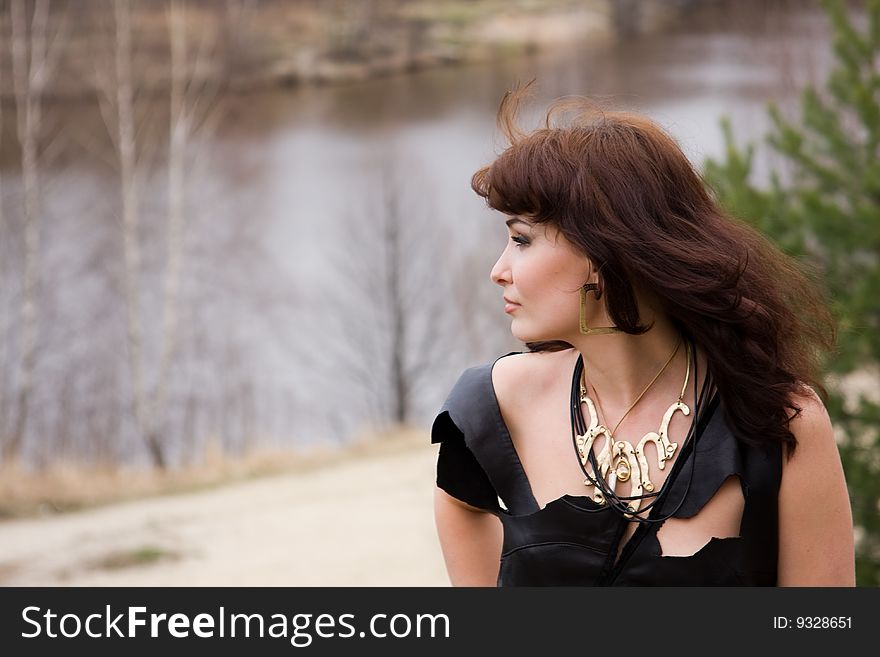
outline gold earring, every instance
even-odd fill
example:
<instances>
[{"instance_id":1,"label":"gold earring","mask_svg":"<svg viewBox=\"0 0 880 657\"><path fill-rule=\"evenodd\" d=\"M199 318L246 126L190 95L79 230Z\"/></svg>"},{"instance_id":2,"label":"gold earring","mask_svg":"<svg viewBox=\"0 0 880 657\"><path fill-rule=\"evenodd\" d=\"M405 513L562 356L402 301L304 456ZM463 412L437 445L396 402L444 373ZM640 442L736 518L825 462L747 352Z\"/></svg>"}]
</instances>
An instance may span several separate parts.
<instances>
[{"instance_id":1,"label":"gold earring","mask_svg":"<svg viewBox=\"0 0 880 657\"><path fill-rule=\"evenodd\" d=\"M606 334L618 332L621 330L616 327L600 327L592 328L587 325L586 320L586 295L588 291L594 291L596 300L601 297L601 292L597 283L588 283L580 288L580 321L579 326L581 334L587 335Z\"/></svg>"},{"instance_id":2,"label":"gold earring","mask_svg":"<svg viewBox=\"0 0 880 657\"><path fill-rule=\"evenodd\" d=\"M600 300L602 293L599 287L598 283L586 283L583 287L584 292L594 290L594 296L596 300Z\"/></svg>"}]
</instances>

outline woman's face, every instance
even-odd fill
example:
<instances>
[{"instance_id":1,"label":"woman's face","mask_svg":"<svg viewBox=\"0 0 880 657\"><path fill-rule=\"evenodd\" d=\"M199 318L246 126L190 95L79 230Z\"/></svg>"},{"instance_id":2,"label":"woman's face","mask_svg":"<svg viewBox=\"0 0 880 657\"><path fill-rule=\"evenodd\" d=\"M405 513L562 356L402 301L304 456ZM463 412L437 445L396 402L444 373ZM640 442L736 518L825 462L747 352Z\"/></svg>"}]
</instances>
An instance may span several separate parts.
<instances>
[{"instance_id":1,"label":"woman's face","mask_svg":"<svg viewBox=\"0 0 880 657\"><path fill-rule=\"evenodd\" d=\"M578 334L580 297L579 290L590 278L590 261L581 253L554 227L534 223L520 217L513 217L506 220L509 237L506 247L491 271L490 279L502 287L506 312L512 317L511 333L520 341L559 340L570 341L569 337ZM588 325L605 325L599 317L605 317L603 303L594 301L592 294L588 296Z\"/></svg>"}]
</instances>

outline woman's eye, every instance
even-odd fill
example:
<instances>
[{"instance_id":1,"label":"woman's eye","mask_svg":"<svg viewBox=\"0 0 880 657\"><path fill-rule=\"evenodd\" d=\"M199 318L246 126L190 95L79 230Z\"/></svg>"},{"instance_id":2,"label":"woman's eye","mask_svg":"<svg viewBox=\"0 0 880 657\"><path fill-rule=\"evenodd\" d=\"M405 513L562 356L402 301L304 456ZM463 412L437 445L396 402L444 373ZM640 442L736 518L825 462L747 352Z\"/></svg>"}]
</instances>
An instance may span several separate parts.
<instances>
[{"instance_id":1,"label":"woman's eye","mask_svg":"<svg viewBox=\"0 0 880 657\"><path fill-rule=\"evenodd\" d=\"M528 239L517 235L513 235L515 236L511 236L511 240L518 245L525 246L529 244Z\"/></svg>"}]
</instances>

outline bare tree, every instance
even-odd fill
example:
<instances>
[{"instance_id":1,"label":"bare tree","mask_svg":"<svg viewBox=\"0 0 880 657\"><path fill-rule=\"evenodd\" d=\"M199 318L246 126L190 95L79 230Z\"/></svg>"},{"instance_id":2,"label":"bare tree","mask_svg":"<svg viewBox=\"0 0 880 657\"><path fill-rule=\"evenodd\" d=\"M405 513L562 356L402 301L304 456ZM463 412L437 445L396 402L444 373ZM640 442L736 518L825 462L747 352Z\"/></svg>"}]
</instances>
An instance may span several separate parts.
<instances>
[{"instance_id":1,"label":"bare tree","mask_svg":"<svg viewBox=\"0 0 880 657\"><path fill-rule=\"evenodd\" d=\"M40 253L41 249L41 197L39 164L38 160L42 113L42 95L49 77L48 0L37 0L29 25L25 0L13 0L10 4L10 18L12 61L12 77L16 108L18 138L21 145L24 239L22 285L19 310L20 318L20 337L16 399L13 425L2 447L3 461L18 459L26 432L37 357L36 345L39 322Z\"/></svg>"},{"instance_id":2,"label":"bare tree","mask_svg":"<svg viewBox=\"0 0 880 657\"><path fill-rule=\"evenodd\" d=\"M200 21L200 32L192 31L191 5L184 0L168 0L167 11L169 53L167 155L167 210L163 222L141 221L141 180L149 168L142 159L145 146L138 139L138 118L144 110L136 105L138 78L134 67L133 18L131 0L113 0L114 70L99 72L99 101L107 130L114 145L121 187L122 293L126 306L126 336L132 413L138 434L144 442L153 464L162 469L169 465L169 416L172 406L172 384L179 359L185 325L181 315L185 282L194 275L191 270L194 253L188 246L187 236L193 213L187 193L204 154L200 150L220 123L219 100L228 80L230 40L226 38L234 20L239 20L246 2L227 0L224 15L208 16L215 21ZM148 263L144 254L151 247L147 240L164 236L164 246L157 249L161 256ZM150 273L159 275L159 294L152 294ZM150 300L159 298L155 313L147 312ZM154 235L149 228L160 226ZM154 263L155 271L147 271Z\"/></svg>"},{"instance_id":3,"label":"bare tree","mask_svg":"<svg viewBox=\"0 0 880 657\"><path fill-rule=\"evenodd\" d=\"M327 346L315 352L315 368L323 370L333 386L345 390L346 411L357 409L375 426L404 425L414 421L420 395L448 358L448 329L450 296L446 281L439 273L439 234L437 222L430 214L430 201L422 188L418 198L410 194L418 177L412 166L408 168L405 186L402 171L404 164L386 161L376 176L373 195L365 194L366 202L347 214L334 250L330 258L333 291L328 295L331 305L326 315L328 324L322 327Z\"/></svg>"},{"instance_id":4,"label":"bare tree","mask_svg":"<svg viewBox=\"0 0 880 657\"><path fill-rule=\"evenodd\" d=\"M132 20L129 0L114 0L114 75L99 79L98 86L104 95L99 95L100 106L118 157L121 192L121 213L124 297L126 302L127 351L131 378L131 392L134 420L146 443L155 464L164 465L164 456L160 446L153 441L150 431L152 420L148 415L143 367L143 336L144 332L140 293L141 251L139 233L138 172L134 96L134 81L132 69Z\"/></svg>"},{"instance_id":5,"label":"bare tree","mask_svg":"<svg viewBox=\"0 0 880 657\"><path fill-rule=\"evenodd\" d=\"M189 43L187 24L187 4L185 0L171 0L168 12L171 60L169 126L168 187L168 210L166 232L166 261L165 265L161 339L162 343L158 366L158 375L148 417L153 419L146 433L157 465L164 466L164 460L157 456L156 448L161 453L161 422L166 417L170 374L179 342L179 310L186 227L186 169L187 155L194 130L205 117L201 113L210 113L225 77L209 69L219 44L216 39L203 34L194 53ZM206 122L203 127L216 128L216 122ZM229 1L227 8L232 13L235 9L235 4Z\"/></svg>"}]
</instances>

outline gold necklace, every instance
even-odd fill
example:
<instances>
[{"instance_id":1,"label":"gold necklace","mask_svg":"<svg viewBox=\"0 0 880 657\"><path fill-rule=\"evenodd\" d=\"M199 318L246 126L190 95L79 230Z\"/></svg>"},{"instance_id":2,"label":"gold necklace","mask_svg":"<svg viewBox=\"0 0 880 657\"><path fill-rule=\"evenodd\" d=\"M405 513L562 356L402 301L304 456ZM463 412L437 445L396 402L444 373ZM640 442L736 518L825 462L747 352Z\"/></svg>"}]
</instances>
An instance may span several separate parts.
<instances>
[{"instance_id":1,"label":"gold necklace","mask_svg":"<svg viewBox=\"0 0 880 657\"><path fill-rule=\"evenodd\" d=\"M681 345L681 338L675 349L663 367L630 406L615 426L614 431L599 423L596 408L587 393L584 369L581 374L581 404L586 403L590 417L590 424L585 434L577 436L576 443L581 463L585 469L595 440L601 435L605 435L605 442L597 457L598 473L594 472L594 477L601 477L604 481L610 472L609 488L614 491L617 481L625 482L633 477L631 497L636 497L627 504L631 513L637 512L641 504L643 493L653 493L654 486L649 477L649 469L644 449L647 442L654 442L657 450L658 466L661 470L665 468L665 462L672 458L679 444L668 441L668 426L675 412L679 410L685 415L690 415L690 408L682 402L690 375L691 347L687 342L687 368L681 392L677 400L669 407L664 415L658 432L650 432L643 437L635 448L627 441L615 439L613 434L627 415L670 364ZM605 504L605 496L597 489L593 495L593 500L600 504ZM588 486L595 485L589 476L583 483Z\"/></svg>"},{"instance_id":2,"label":"gold necklace","mask_svg":"<svg viewBox=\"0 0 880 657\"><path fill-rule=\"evenodd\" d=\"M662 374L674 358L678 351L681 345L681 340L679 340L676 345L672 353L663 366L628 408L617 423L613 429L609 432L609 436L613 437L623 420ZM596 398L596 405L603 420L605 416L601 403L598 392L594 385L594 394ZM586 390L584 372L582 372L581 376L582 388L581 386L582 394L586 394Z\"/></svg>"}]
</instances>

